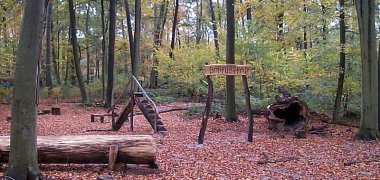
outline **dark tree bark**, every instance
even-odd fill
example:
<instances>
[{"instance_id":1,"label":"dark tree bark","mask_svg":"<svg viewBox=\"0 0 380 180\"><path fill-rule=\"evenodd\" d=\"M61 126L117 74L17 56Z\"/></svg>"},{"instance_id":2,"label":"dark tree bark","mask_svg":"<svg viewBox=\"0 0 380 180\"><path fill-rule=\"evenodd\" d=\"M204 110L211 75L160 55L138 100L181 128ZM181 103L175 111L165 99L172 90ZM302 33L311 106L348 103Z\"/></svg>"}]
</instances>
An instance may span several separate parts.
<instances>
[{"instance_id":1,"label":"dark tree bark","mask_svg":"<svg viewBox=\"0 0 380 180\"><path fill-rule=\"evenodd\" d=\"M283 47L284 35L284 6L284 2L285 1L281 0L277 6L278 6L278 13L276 17L277 25L277 42L281 44L281 46L280 51Z\"/></svg>"},{"instance_id":2,"label":"dark tree bark","mask_svg":"<svg viewBox=\"0 0 380 180\"><path fill-rule=\"evenodd\" d=\"M305 24L303 28L303 49L306 49L304 50L308 49L307 34L307 25ZM306 0L304 0L303 10L306 16L307 10L308 12L306 4ZM305 21L304 23L306 23Z\"/></svg>"},{"instance_id":3,"label":"dark tree bark","mask_svg":"<svg viewBox=\"0 0 380 180\"><path fill-rule=\"evenodd\" d=\"M122 61L124 65L124 72L126 76L128 73L127 58L127 50L125 45L123 43L122 50ZM121 22L121 26L122 34L123 41L127 40L126 39L125 30L124 20L122 18Z\"/></svg>"},{"instance_id":4,"label":"dark tree bark","mask_svg":"<svg viewBox=\"0 0 380 180\"><path fill-rule=\"evenodd\" d=\"M60 85L61 84L60 71L59 57L60 39L60 30L58 29L55 31L54 32L53 24L52 22L52 31L53 29L52 38L52 52L54 75L58 85ZM57 19L56 24L58 27L59 23L58 18ZM57 47L56 45L55 41L56 43L57 41ZM57 34L57 36L54 35Z\"/></svg>"},{"instance_id":5,"label":"dark tree bark","mask_svg":"<svg viewBox=\"0 0 380 180\"><path fill-rule=\"evenodd\" d=\"M226 2L227 16L226 21L227 19L226 50L226 64L235 64L235 29L234 4L234 0L227 0ZM236 103L235 100L235 77L233 76L227 75L226 78L226 119L227 121L232 122L237 121Z\"/></svg>"},{"instance_id":6,"label":"dark tree bark","mask_svg":"<svg viewBox=\"0 0 380 180\"><path fill-rule=\"evenodd\" d=\"M209 0L209 7L211 19L212 26L214 38L214 42L216 53L218 60L220 59L219 50L219 45L218 34L216 22L215 14L213 6L213 4L212 0Z\"/></svg>"},{"instance_id":7,"label":"dark tree bark","mask_svg":"<svg viewBox=\"0 0 380 180\"><path fill-rule=\"evenodd\" d=\"M170 58L173 58L173 53L175 45L176 30L177 24L178 14L179 4L179 0L175 0L174 18L173 21L172 33L171 44L171 49L169 53Z\"/></svg>"},{"instance_id":8,"label":"dark tree bark","mask_svg":"<svg viewBox=\"0 0 380 180\"><path fill-rule=\"evenodd\" d=\"M203 2L203 0L199 0L195 1L197 2L197 17L196 34L196 45L198 45L200 43L202 35L201 29L202 19Z\"/></svg>"},{"instance_id":9,"label":"dark tree bark","mask_svg":"<svg viewBox=\"0 0 380 180\"><path fill-rule=\"evenodd\" d=\"M346 37L345 39L346 32L345 17L344 6L345 8L344 0L339 0L340 11L339 9L340 15L339 17L340 21L339 23L340 27L340 56L339 71L339 75L337 88L334 106L332 122L338 120L340 110L341 106L341 98L343 94L343 90L345 71L345 67L346 55L345 51Z\"/></svg>"},{"instance_id":10,"label":"dark tree bark","mask_svg":"<svg viewBox=\"0 0 380 180\"><path fill-rule=\"evenodd\" d=\"M134 57L134 52L135 54L134 47L134 39L132 31L131 19L130 14L129 6L129 2L128 0L124 0L124 4L126 13L127 23L127 27L129 42L130 48L131 64L133 63Z\"/></svg>"},{"instance_id":11,"label":"dark tree bark","mask_svg":"<svg viewBox=\"0 0 380 180\"><path fill-rule=\"evenodd\" d=\"M76 32L77 32L76 27L75 14L73 0L69 0L69 6L70 18L71 38L71 42L73 51L75 68L79 87L81 94L83 103L87 103L88 101L88 96L86 91L82 73L80 66L80 59L78 47Z\"/></svg>"},{"instance_id":12,"label":"dark tree bark","mask_svg":"<svg viewBox=\"0 0 380 180\"><path fill-rule=\"evenodd\" d=\"M86 14L85 30L86 36L86 52L87 68L87 74L86 72L87 82L85 83L89 84L90 80L90 55L89 38L90 38L89 35L90 35L89 32L89 20L90 16L89 15L90 7L91 5L89 0L87 7Z\"/></svg>"},{"instance_id":13,"label":"dark tree bark","mask_svg":"<svg viewBox=\"0 0 380 180\"><path fill-rule=\"evenodd\" d=\"M105 101L105 78L106 70L105 72L106 55L106 31L104 10L104 0L101 0L101 12L102 30L102 73L101 77L102 81L102 96Z\"/></svg>"},{"instance_id":14,"label":"dark tree bark","mask_svg":"<svg viewBox=\"0 0 380 180\"><path fill-rule=\"evenodd\" d=\"M46 58L45 64L46 86L50 89L52 89L52 84L51 65L51 42L52 24L52 2L53 4L52 0L48 0L48 3L46 17Z\"/></svg>"},{"instance_id":15,"label":"dark tree bark","mask_svg":"<svg viewBox=\"0 0 380 180\"><path fill-rule=\"evenodd\" d=\"M376 41L375 18L375 14L376 8L375 1L361 0L356 0L355 3L358 16L358 20L360 36L361 53L362 65L362 105L360 127L356 137L362 139L369 140L373 140L379 138L378 125L378 66L376 48Z\"/></svg>"},{"instance_id":16,"label":"dark tree bark","mask_svg":"<svg viewBox=\"0 0 380 180\"><path fill-rule=\"evenodd\" d=\"M113 96L114 76L114 57L115 51L114 53L115 41L115 34L116 14L117 0L110 0L109 19L109 41L108 60L108 69L107 84L107 88L105 106L106 108L110 108L112 105Z\"/></svg>"},{"instance_id":17,"label":"dark tree bark","mask_svg":"<svg viewBox=\"0 0 380 180\"><path fill-rule=\"evenodd\" d=\"M38 179L40 175L37 158L37 136L36 132L37 126L36 122L37 118L37 73L38 60L40 56L38 48L42 39L44 8L44 1L36 0L25 0L21 32L16 60L16 67L13 90L12 116L10 145L9 164L5 175L15 179Z\"/></svg>"},{"instance_id":18,"label":"dark tree bark","mask_svg":"<svg viewBox=\"0 0 380 180\"><path fill-rule=\"evenodd\" d=\"M141 0L135 0L135 21L134 48L134 58L132 61L132 75L135 75L133 76L138 77L140 74L140 47L141 21Z\"/></svg>"}]
</instances>

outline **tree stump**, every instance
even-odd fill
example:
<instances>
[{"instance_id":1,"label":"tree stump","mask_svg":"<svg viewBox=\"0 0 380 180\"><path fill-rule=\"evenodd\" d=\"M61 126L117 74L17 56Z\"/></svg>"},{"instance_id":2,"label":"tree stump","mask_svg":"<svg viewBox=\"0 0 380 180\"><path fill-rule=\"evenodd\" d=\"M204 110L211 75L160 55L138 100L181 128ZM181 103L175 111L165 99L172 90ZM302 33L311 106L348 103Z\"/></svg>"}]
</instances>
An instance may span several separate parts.
<instances>
[{"instance_id":1,"label":"tree stump","mask_svg":"<svg viewBox=\"0 0 380 180\"><path fill-rule=\"evenodd\" d=\"M53 107L51 111L53 115L61 115L61 111L60 108L54 107Z\"/></svg>"},{"instance_id":2,"label":"tree stump","mask_svg":"<svg viewBox=\"0 0 380 180\"><path fill-rule=\"evenodd\" d=\"M278 92L282 94L282 96L276 96L276 101L268 106L267 109L269 113L267 117L268 122L269 126L268 128L272 130L283 131L291 131L296 133L299 131L304 129L308 121L307 114L308 109L307 104L303 101L299 100L298 96L292 96L284 87L279 87Z\"/></svg>"}]
</instances>

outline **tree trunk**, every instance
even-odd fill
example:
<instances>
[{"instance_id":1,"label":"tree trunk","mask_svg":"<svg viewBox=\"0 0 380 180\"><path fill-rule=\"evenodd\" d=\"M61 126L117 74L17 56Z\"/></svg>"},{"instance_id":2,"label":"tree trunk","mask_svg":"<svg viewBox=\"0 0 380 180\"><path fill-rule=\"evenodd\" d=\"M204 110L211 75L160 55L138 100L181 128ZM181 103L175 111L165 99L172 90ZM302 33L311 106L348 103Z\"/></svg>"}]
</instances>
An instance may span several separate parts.
<instances>
[{"instance_id":1,"label":"tree trunk","mask_svg":"<svg viewBox=\"0 0 380 180\"><path fill-rule=\"evenodd\" d=\"M226 2L227 16L226 21L227 19L227 24L226 45L226 64L234 64L235 62L235 30L234 9L234 0L227 0ZM230 122L238 121L237 120L236 104L235 99L235 77L233 76L227 75L226 78L226 120Z\"/></svg>"},{"instance_id":2,"label":"tree trunk","mask_svg":"<svg viewBox=\"0 0 380 180\"><path fill-rule=\"evenodd\" d=\"M175 0L175 5L174 16L173 23L172 32L171 45L171 49L169 53L170 58L173 58L173 53L175 45L176 28L177 24L178 15L179 1L180 0Z\"/></svg>"},{"instance_id":3,"label":"tree trunk","mask_svg":"<svg viewBox=\"0 0 380 180\"><path fill-rule=\"evenodd\" d=\"M345 64L346 58L345 47L346 41L345 34L346 34L344 6L344 0L339 0L340 12L340 39L340 56L339 71L339 75L337 89L334 106L332 122L338 120L340 110L341 106L341 98L343 94L343 90L345 71Z\"/></svg>"},{"instance_id":4,"label":"tree trunk","mask_svg":"<svg viewBox=\"0 0 380 180\"><path fill-rule=\"evenodd\" d=\"M380 41L379 39L378 52L377 56L378 60L378 77L380 77ZM380 90L378 87L378 102L380 102ZM380 133L380 119L378 116L378 129ZM380 112L379 106L378 108L378 112ZM380 30L380 25L379 28ZM378 85L379 87L379 82Z\"/></svg>"},{"instance_id":5,"label":"tree trunk","mask_svg":"<svg viewBox=\"0 0 380 180\"><path fill-rule=\"evenodd\" d=\"M219 50L219 45L218 34L216 22L215 14L213 6L213 4L212 0L209 0L209 8L211 17L212 29L213 29L214 41L216 53L217 59L218 60L220 59Z\"/></svg>"},{"instance_id":6,"label":"tree trunk","mask_svg":"<svg viewBox=\"0 0 380 180\"><path fill-rule=\"evenodd\" d=\"M154 139L148 135L80 135L74 136L40 136L37 138L38 162L43 163L56 163L60 164L73 163L81 164L96 163L102 163L100 164L108 163L108 157L110 146L114 145L118 146L119 151L118 152L116 162L122 162L130 164L155 164L157 149ZM0 163L8 162L9 146L9 136L0 136L1 143L0 146Z\"/></svg>"},{"instance_id":7,"label":"tree trunk","mask_svg":"<svg viewBox=\"0 0 380 180\"><path fill-rule=\"evenodd\" d=\"M303 47L306 51L307 47L308 49L307 44L307 25L305 24L303 28ZM306 16L307 11L306 0L304 0L304 5L303 10ZM304 23L306 23L305 21Z\"/></svg>"},{"instance_id":8,"label":"tree trunk","mask_svg":"<svg viewBox=\"0 0 380 180\"><path fill-rule=\"evenodd\" d=\"M8 146L10 150L9 157L9 164L6 175L14 179L37 179L40 174L38 166L37 155L37 139L36 132L37 108L36 104L37 100L37 72L38 60L40 55L38 49L42 38L44 5L44 1L36 0L25 1L20 40L16 60L16 68L14 80L13 95L11 132L10 147Z\"/></svg>"},{"instance_id":9,"label":"tree trunk","mask_svg":"<svg viewBox=\"0 0 380 180\"><path fill-rule=\"evenodd\" d=\"M76 32L77 32L76 28L75 15L73 0L69 0L69 6L70 18L71 38L71 42L73 51L75 68L77 77L78 83L82 98L82 102L85 103L89 102L88 101L88 98L84 83L83 78L82 72L80 66L80 60L78 46Z\"/></svg>"},{"instance_id":10,"label":"tree trunk","mask_svg":"<svg viewBox=\"0 0 380 180\"><path fill-rule=\"evenodd\" d=\"M60 45L59 47L60 30L58 29L56 30L57 36L57 45L56 47L55 40L56 38L53 26L53 23L52 25L52 31L53 29L52 38L52 55L54 75L58 85L62 84L61 83L60 73L59 56L59 51ZM59 25L57 19L57 26Z\"/></svg>"},{"instance_id":11,"label":"tree trunk","mask_svg":"<svg viewBox=\"0 0 380 180\"><path fill-rule=\"evenodd\" d=\"M122 62L124 65L124 72L126 76L128 73L127 57L127 52L126 45L123 43L122 50ZM123 42L126 40L125 29L124 21L123 19L121 20L121 24L122 34Z\"/></svg>"},{"instance_id":12,"label":"tree trunk","mask_svg":"<svg viewBox=\"0 0 380 180\"><path fill-rule=\"evenodd\" d=\"M378 66L376 48L376 41L375 18L375 14L376 8L375 1L360 0L356 0L356 8L358 16L359 27L360 37L361 53L362 65L362 96L361 117L360 126L359 130L357 134L357 138L369 140L376 139L379 137L378 130L378 98L376 98L378 94Z\"/></svg>"},{"instance_id":13,"label":"tree trunk","mask_svg":"<svg viewBox=\"0 0 380 180\"><path fill-rule=\"evenodd\" d=\"M141 0L136 0L135 3L135 22L134 47L134 58L132 64L132 75L135 75L133 76L138 77L140 74L140 43L141 25Z\"/></svg>"},{"instance_id":14,"label":"tree trunk","mask_svg":"<svg viewBox=\"0 0 380 180\"><path fill-rule=\"evenodd\" d=\"M197 3L197 16L196 33L196 45L198 45L200 43L202 35L201 29L202 19L202 14L203 6L202 8L203 4L203 0L198 0L196 1Z\"/></svg>"},{"instance_id":15,"label":"tree trunk","mask_svg":"<svg viewBox=\"0 0 380 180\"><path fill-rule=\"evenodd\" d=\"M326 43L327 37L327 29L325 16L326 14L326 8L324 4L323 5L323 1L321 1L322 14L323 18L322 27L322 35L323 43Z\"/></svg>"},{"instance_id":16,"label":"tree trunk","mask_svg":"<svg viewBox=\"0 0 380 180\"><path fill-rule=\"evenodd\" d=\"M134 52L135 54L134 47L134 39L132 31L131 19L130 14L129 6L129 2L128 0L124 0L124 4L126 13L127 22L128 34L130 49L131 63L132 65L134 58Z\"/></svg>"},{"instance_id":17,"label":"tree trunk","mask_svg":"<svg viewBox=\"0 0 380 180\"><path fill-rule=\"evenodd\" d=\"M86 36L86 52L87 68L87 74L86 72L87 82L85 83L89 84L90 80L90 55L89 38L90 38L89 35L89 17L90 19L89 15L90 7L91 5L89 0L87 7L86 14L85 30Z\"/></svg>"},{"instance_id":18,"label":"tree trunk","mask_svg":"<svg viewBox=\"0 0 380 180\"><path fill-rule=\"evenodd\" d=\"M106 71L105 71L106 53L106 31L104 10L104 0L101 0L101 12L102 30L102 73L101 77L102 81L102 95L104 101L105 99L105 77Z\"/></svg>"},{"instance_id":19,"label":"tree trunk","mask_svg":"<svg viewBox=\"0 0 380 180\"><path fill-rule=\"evenodd\" d=\"M115 41L115 32L116 16L116 12L117 0L110 0L109 19L110 19L109 26L109 41L108 60L108 69L107 84L107 88L105 106L106 108L110 108L112 105L113 96L114 76L114 57L115 51L114 53Z\"/></svg>"},{"instance_id":20,"label":"tree trunk","mask_svg":"<svg viewBox=\"0 0 380 180\"><path fill-rule=\"evenodd\" d=\"M282 50L284 45L284 1L282 0L279 3L278 7L279 11L276 18L277 24L277 39L276 39L280 46L279 50Z\"/></svg>"},{"instance_id":21,"label":"tree trunk","mask_svg":"<svg viewBox=\"0 0 380 180\"><path fill-rule=\"evenodd\" d=\"M51 42L52 24L52 2L53 4L52 0L47 0L49 1L47 6L46 21L46 60L45 64L46 86L50 89L52 89L52 85L51 66Z\"/></svg>"}]
</instances>

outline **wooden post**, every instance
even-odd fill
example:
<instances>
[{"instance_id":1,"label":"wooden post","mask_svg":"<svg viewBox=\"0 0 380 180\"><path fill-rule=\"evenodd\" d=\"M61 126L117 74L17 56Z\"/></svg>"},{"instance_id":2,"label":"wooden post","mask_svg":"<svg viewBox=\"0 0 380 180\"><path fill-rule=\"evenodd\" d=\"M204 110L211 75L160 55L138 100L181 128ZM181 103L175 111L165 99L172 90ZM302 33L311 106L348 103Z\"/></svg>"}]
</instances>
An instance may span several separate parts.
<instances>
[{"instance_id":1,"label":"wooden post","mask_svg":"<svg viewBox=\"0 0 380 180\"><path fill-rule=\"evenodd\" d=\"M250 92L249 90L247 77L246 75L242 75L242 79L244 88L245 90L245 100L247 115L249 121L248 122L248 142L253 142L253 125L254 121L253 116L251 109L250 96Z\"/></svg>"},{"instance_id":2,"label":"wooden post","mask_svg":"<svg viewBox=\"0 0 380 180\"><path fill-rule=\"evenodd\" d=\"M213 96L213 85L212 80L210 75L207 75L208 89L208 98L206 104L205 110L202 117L202 121L200 130L198 138L198 144L203 144L204 140L205 130L206 132L207 123L210 113L211 109L211 105Z\"/></svg>"},{"instance_id":3,"label":"wooden post","mask_svg":"<svg viewBox=\"0 0 380 180\"><path fill-rule=\"evenodd\" d=\"M111 124L112 122L111 126L113 131L117 130L115 128L115 114L114 109L113 107L111 114L112 112L112 117L111 115L112 119L111 122L112 120Z\"/></svg>"},{"instance_id":4,"label":"wooden post","mask_svg":"<svg viewBox=\"0 0 380 180\"><path fill-rule=\"evenodd\" d=\"M132 108L131 106L130 119L130 126L132 132L133 130L133 122L134 124L133 119L134 109L135 101L134 94L132 91L131 96L131 104ZM133 91L133 88L132 89Z\"/></svg>"},{"instance_id":5,"label":"wooden post","mask_svg":"<svg viewBox=\"0 0 380 180\"><path fill-rule=\"evenodd\" d=\"M117 157L118 151L118 146L116 145L111 145L109 151L109 157L108 168L109 170L113 170L115 169L115 165Z\"/></svg>"}]
</instances>

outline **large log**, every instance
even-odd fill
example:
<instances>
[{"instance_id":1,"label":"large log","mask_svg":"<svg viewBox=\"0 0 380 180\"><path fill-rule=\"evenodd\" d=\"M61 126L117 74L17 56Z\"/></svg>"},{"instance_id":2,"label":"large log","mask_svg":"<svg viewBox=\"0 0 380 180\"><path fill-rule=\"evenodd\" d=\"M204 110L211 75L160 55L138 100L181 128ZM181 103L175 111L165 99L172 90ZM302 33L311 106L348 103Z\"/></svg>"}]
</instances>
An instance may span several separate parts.
<instances>
[{"instance_id":1,"label":"large log","mask_svg":"<svg viewBox=\"0 0 380 180\"><path fill-rule=\"evenodd\" d=\"M155 166L157 148L154 139L148 135L77 135L75 136L38 136L37 140L38 158L39 163L55 163L59 164L66 163L75 163L80 164L95 163L104 164L108 163L109 157L109 151L111 146L117 146L118 150L116 162L121 162L129 164L148 164L152 166ZM0 136L0 163L7 163L10 149L10 136Z\"/></svg>"},{"instance_id":2,"label":"large log","mask_svg":"<svg viewBox=\"0 0 380 180\"><path fill-rule=\"evenodd\" d=\"M268 116L266 116L268 120L269 125L269 129L275 130L286 131L292 131L297 132L304 129L306 127L308 120L307 114L308 110L307 104L296 96L292 96L285 88L279 86L278 91L283 96L276 96L274 103L270 104L267 108L268 112Z\"/></svg>"}]
</instances>

